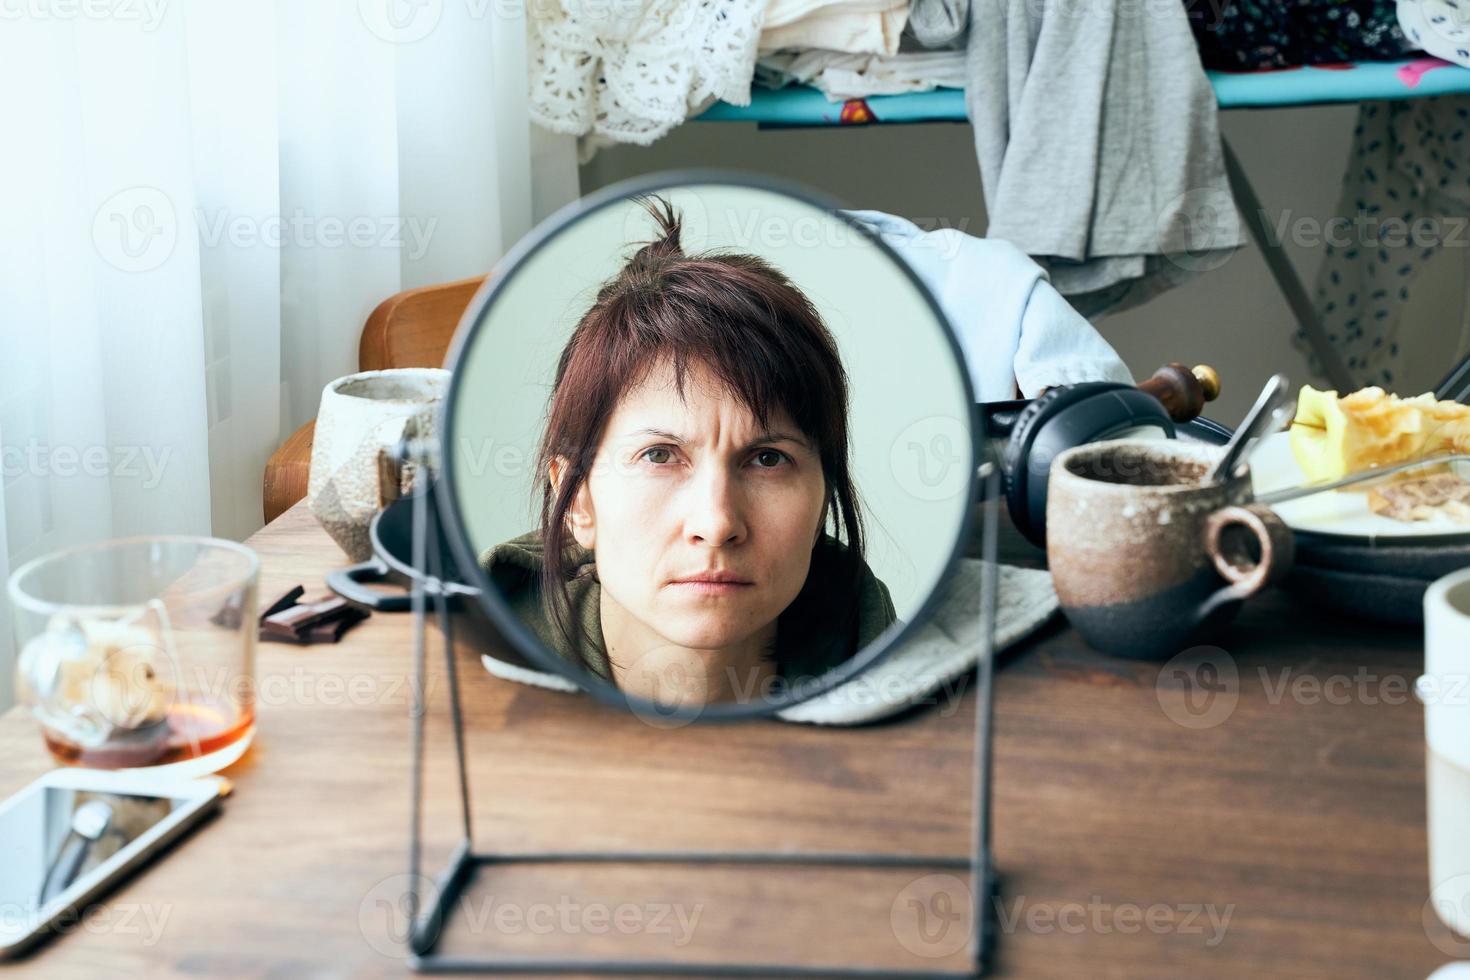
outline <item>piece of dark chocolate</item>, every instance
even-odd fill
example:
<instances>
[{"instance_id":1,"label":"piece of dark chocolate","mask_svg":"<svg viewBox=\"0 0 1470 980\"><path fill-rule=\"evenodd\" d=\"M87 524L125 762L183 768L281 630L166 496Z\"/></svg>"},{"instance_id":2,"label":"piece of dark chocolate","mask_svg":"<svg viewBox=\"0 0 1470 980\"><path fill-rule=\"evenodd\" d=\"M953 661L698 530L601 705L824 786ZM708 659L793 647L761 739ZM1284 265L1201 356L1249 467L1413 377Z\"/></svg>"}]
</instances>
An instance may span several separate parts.
<instances>
[{"instance_id":1,"label":"piece of dark chocolate","mask_svg":"<svg viewBox=\"0 0 1470 980\"><path fill-rule=\"evenodd\" d=\"M285 626L298 633L302 633L311 626L342 614L345 609L352 608L345 600L339 597L333 597L328 599L297 605L266 617L262 625L271 624Z\"/></svg>"},{"instance_id":2,"label":"piece of dark chocolate","mask_svg":"<svg viewBox=\"0 0 1470 980\"><path fill-rule=\"evenodd\" d=\"M368 612L350 606L348 613L326 621L320 622L309 628L306 634L310 642L335 643L339 641L345 632L368 617Z\"/></svg>"},{"instance_id":3,"label":"piece of dark chocolate","mask_svg":"<svg viewBox=\"0 0 1470 980\"><path fill-rule=\"evenodd\" d=\"M263 622L266 618L296 605L305 592L304 586L298 584L272 603L268 608L261 613L259 620Z\"/></svg>"},{"instance_id":4,"label":"piece of dark chocolate","mask_svg":"<svg viewBox=\"0 0 1470 980\"><path fill-rule=\"evenodd\" d=\"M369 616L368 612L329 592L305 602L299 602L305 591L303 587L297 586L270 607L260 618L258 636L261 641L293 643L300 645L315 643L336 643L347 630Z\"/></svg>"}]
</instances>

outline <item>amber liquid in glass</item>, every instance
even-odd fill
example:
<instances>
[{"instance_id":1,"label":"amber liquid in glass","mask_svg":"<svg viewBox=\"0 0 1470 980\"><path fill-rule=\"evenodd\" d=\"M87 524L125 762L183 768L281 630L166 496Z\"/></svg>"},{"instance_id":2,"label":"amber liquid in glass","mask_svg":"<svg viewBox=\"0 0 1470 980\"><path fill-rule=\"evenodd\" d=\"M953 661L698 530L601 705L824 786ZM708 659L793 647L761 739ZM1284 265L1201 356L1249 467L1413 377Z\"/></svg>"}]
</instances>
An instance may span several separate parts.
<instances>
[{"instance_id":1,"label":"amber liquid in glass","mask_svg":"<svg viewBox=\"0 0 1470 980\"><path fill-rule=\"evenodd\" d=\"M92 747L81 746L42 726L43 737L53 756L64 765L111 769L171 764L201 757L223 749L245 737L254 724L253 707L202 695L192 695L189 699L176 701L169 709L163 721L135 732L120 733L103 745Z\"/></svg>"}]
</instances>

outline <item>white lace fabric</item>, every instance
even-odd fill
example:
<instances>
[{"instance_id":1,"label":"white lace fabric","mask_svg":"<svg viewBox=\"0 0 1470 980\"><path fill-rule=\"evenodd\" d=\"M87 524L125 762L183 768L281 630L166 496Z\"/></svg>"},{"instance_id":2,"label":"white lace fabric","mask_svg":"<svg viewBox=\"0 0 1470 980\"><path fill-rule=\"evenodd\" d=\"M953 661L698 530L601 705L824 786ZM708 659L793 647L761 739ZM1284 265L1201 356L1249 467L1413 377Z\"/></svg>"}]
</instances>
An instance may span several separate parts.
<instances>
[{"instance_id":1,"label":"white lace fabric","mask_svg":"<svg viewBox=\"0 0 1470 980\"><path fill-rule=\"evenodd\" d=\"M615 142L648 145L717 100L747 106L766 0L540 0L528 10L531 120L551 131L581 136L580 150L584 163L599 146Z\"/></svg>"}]
</instances>

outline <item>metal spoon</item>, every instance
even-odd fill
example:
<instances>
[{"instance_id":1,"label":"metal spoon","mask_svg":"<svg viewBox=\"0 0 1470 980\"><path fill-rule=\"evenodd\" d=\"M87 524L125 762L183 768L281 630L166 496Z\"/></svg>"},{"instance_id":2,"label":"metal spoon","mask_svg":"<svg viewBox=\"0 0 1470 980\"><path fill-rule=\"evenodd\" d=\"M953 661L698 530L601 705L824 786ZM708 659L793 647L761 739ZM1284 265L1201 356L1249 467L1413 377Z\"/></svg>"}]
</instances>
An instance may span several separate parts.
<instances>
[{"instance_id":1,"label":"metal spoon","mask_svg":"<svg viewBox=\"0 0 1470 980\"><path fill-rule=\"evenodd\" d=\"M1280 402L1287 392L1289 382L1285 375L1278 373L1269 378L1256 401L1228 443L1221 458L1207 476L1205 483L1220 483L1232 475L1240 462L1259 437L1280 421L1277 412Z\"/></svg>"},{"instance_id":2,"label":"metal spoon","mask_svg":"<svg viewBox=\"0 0 1470 980\"><path fill-rule=\"evenodd\" d=\"M1464 479L1464 464L1470 463L1470 454L1445 454L1426 457L1397 464L1357 471L1333 481L1287 488L1258 496L1255 502L1270 506L1299 499L1319 493L1378 479L1409 470L1438 465L1451 465L1452 472Z\"/></svg>"}]
</instances>

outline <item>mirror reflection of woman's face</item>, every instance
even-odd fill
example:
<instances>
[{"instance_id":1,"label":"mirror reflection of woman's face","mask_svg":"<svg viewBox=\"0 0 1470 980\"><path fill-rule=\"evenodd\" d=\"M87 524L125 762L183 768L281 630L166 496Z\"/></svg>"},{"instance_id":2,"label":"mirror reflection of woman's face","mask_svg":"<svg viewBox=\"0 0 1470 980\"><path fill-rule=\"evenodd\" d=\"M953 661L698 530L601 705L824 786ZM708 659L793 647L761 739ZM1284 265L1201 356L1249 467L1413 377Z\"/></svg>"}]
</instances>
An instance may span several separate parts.
<instances>
[{"instance_id":1,"label":"mirror reflection of woman's face","mask_svg":"<svg viewBox=\"0 0 1470 980\"><path fill-rule=\"evenodd\" d=\"M681 396L671 364L664 362L652 369L642 383L626 392L609 419L592 470L568 515L578 543L594 551L602 591L605 627L610 613L629 616L645 640L699 650L727 648L772 632L776 618L796 597L805 582L822 519L826 488L818 451L781 410L772 413L763 432L746 406L701 365L690 365Z\"/></svg>"}]
</instances>

